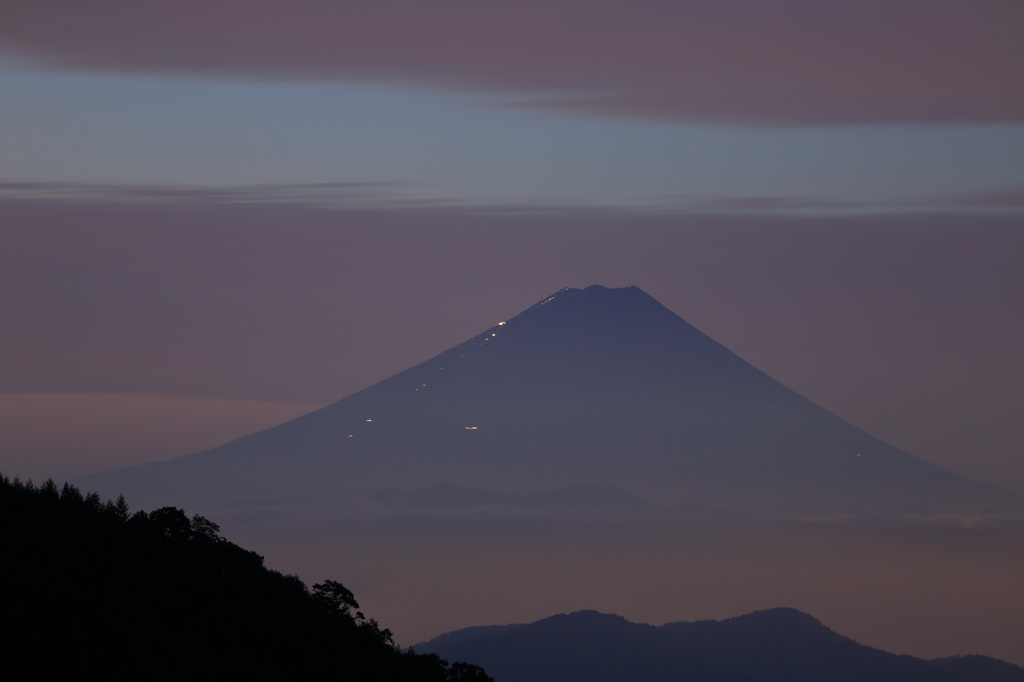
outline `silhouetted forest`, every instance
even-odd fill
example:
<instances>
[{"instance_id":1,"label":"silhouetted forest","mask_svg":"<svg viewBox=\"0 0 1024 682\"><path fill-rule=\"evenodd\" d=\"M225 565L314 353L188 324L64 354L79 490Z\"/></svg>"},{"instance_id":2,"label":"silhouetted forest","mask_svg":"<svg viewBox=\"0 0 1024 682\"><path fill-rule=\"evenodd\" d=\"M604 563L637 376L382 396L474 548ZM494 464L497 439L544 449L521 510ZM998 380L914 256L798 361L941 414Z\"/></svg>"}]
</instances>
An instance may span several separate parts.
<instances>
[{"instance_id":1,"label":"silhouetted forest","mask_svg":"<svg viewBox=\"0 0 1024 682\"><path fill-rule=\"evenodd\" d=\"M131 513L123 497L104 503L96 493L84 495L72 485L57 486L51 479L38 486L0 476L0 612L7 634L0 638L0 670L6 680L96 679L117 680L318 680L484 682L491 680L480 667L461 663L449 665L437 656L400 650L389 631L360 611L353 594L340 583L328 580L309 589L299 578L266 569L262 557L222 538L216 523L171 507Z\"/></svg>"}]
</instances>

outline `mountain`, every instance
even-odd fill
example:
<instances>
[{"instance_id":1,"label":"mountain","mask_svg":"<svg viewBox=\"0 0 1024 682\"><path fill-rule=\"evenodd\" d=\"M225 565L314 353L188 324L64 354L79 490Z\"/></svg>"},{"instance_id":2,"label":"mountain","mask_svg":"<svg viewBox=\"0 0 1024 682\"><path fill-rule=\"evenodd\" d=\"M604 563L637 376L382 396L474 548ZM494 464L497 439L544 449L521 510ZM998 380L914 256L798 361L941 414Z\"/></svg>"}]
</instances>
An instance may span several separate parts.
<instances>
[{"instance_id":1,"label":"mountain","mask_svg":"<svg viewBox=\"0 0 1024 682\"><path fill-rule=\"evenodd\" d=\"M449 633L413 647L419 652L431 652L483 666L499 682L570 682L581 679L590 682L641 682L684 679L696 682L898 682L1024 682L1024 668L983 656L965 656L930 661L871 648L833 632L811 616L792 609L775 608L720 621L678 622L657 627L629 622L622 617L590 611L559 615L529 624L470 628Z\"/></svg>"},{"instance_id":2,"label":"mountain","mask_svg":"<svg viewBox=\"0 0 1024 682\"><path fill-rule=\"evenodd\" d=\"M487 508L544 511L616 512L621 513L644 513L657 511L656 507L635 496L614 487L599 487L586 484L579 484L567 488L524 495L493 493L485 490L464 488L447 481L430 487L409 491L394 489L385 489L372 494L370 501L381 506L415 510L463 510Z\"/></svg>"},{"instance_id":3,"label":"mountain","mask_svg":"<svg viewBox=\"0 0 1024 682\"><path fill-rule=\"evenodd\" d=\"M710 506L784 514L897 511L988 511L1022 506L1020 498L936 467L882 442L796 394L718 344L636 287L615 289L593 286L583 289L563 289L508 320L431 359L311 414L204 452L77 479L80 486L112 496L122 492L145 507L175 504L205 508L258 501L337 503L366 498L382 489L415 490L445 482L500 494L528 494L578 485L613 486L665 508Z\"/></svg>"}]
</instances>

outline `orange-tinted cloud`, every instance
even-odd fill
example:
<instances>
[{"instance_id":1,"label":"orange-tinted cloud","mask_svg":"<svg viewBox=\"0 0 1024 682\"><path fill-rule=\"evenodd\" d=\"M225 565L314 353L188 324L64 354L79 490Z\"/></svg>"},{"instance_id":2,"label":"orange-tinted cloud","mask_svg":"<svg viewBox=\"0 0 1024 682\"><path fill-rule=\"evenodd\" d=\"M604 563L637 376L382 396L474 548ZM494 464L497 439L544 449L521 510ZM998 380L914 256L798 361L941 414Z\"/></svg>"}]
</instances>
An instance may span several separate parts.
<instances>
[{"instance_id":1,"label":"orange-tinted cloud","mask_svg":"<svg viewBox=\"0 0 1024 682\"><path fill-rule=\"evenodd\" d=\"M318 408L321 404L218 399L122 393L0 393L0 413L4 418L4 428L0 434L0 474L41 482L51 476L59 483L71 478L109 468L135 465L204 450L245 435L282 423Z\"/></svg>"},{"instance_id":2,"label":"orange-tinted cloud","mask_svg":"<svg viewBox=\"0 0 1024 682\"><path fill-rule=\"evenodd\" d=\"M586 112L765 125L822 124L893 121L1024 122L1024 89L1019 87L1024 56L1024 5L1014 0L865 0L854 2L794 0L766 3L759 0L667 2L659 0L522 0L513 4L459 0L373 2L300 0L183 0L173 3L139 0L101 0L85 3L60 0L7 3L0 13L0 47L75 68L267 77L376 79L516 93L532 104Z\"/></svg>"}]
</instances>

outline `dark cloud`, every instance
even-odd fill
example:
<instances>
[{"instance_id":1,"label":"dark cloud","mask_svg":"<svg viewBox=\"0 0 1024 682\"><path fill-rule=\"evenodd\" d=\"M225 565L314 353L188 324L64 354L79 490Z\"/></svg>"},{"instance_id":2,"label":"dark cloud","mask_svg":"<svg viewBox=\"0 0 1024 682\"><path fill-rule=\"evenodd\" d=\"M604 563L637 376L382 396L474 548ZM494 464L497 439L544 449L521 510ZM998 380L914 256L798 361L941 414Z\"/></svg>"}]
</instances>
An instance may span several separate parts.
<instances>
[{"instance_id":1,"label":"dark cloud","mask_svg":"<svg viewBox=\"0 0 1024 682\"><path fill-rule=\"evenodd\" d=\"M183 0L175 3L129 0L7 2L0 12L0 47L45 59L62 67L255 78L376 79L517 93L527 105L562 108L587 113L775 125L916 121L959 122L1019 122L1024 120L1024 89L1019 88L1020 64L1024 63L1024 6L1013 0L864 0L860 2L822 2L818 0L664 2L660 0L528 0L512 3L486 3L469 0L366 2Z\"/></svg>"},{"instance_id":2,"label":"dark cloud","mask_svg":"<svg viewBox=\"0 0 1024 682\"><path fill-rule=\"evenodd\" d=\"M36 200L135 203L187 202L209 204L238 203L295 203L338 206L397 205L409 200L403 197L403 190L408 190L410 186L402 183L380 181L255 184L216 186L102 184L80 182L0 181L0 198L27 199Z\"/></svg>"},{"instance_id":3,"label":"dark cloud","mask_svg":"<svg viewBox=\"0 0 1024 682\"><path fill-rule=\"evenodd\" d=\"M983 214L996 211L1014 215L1024 211L1024 187L1013 186L994 190L926 196L908 195L893 198L862 200L790 195L755 195L700 193L648 196L646 205L613 207L575 205L564 203L487 203L453 199L429 199L417 194L424 184L381 181L282 183L223 185L155 185L77 182L0 181L0 199L62 202L86 202L90 204L187 204L211 206L221 204L293 204L312 208L381 210L389 214L416 211L482 216L568 216L578 218L589 211L605 219L616 212L622 218L632 215L736 215L847 216L859 214L930 213L954 210Z\"/></svg>"}]
</instances>

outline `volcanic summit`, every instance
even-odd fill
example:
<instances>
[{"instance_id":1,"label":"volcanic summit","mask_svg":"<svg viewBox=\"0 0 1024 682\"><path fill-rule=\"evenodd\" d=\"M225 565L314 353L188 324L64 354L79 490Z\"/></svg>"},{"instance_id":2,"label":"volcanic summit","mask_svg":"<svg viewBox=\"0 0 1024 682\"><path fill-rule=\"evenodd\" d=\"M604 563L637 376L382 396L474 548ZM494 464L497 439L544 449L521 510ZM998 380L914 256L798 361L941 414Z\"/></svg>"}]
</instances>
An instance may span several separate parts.
<instances>
[{"instance_id":1,"label":"volcanic summit","mask_svg":"<svg viewBox=\"0 0 1024 682\"><path fill-rule=\"evenodd\" d=\"M1015 496L939 468L879 440L798 395L715 342L636 287L610 289L596 285L581 289L562 289L515 316L426 361L319 410L286 423L201 453L85 477L79 484L107 495L125 494L144 505L177 504L204 508L258 501L332 503L369 498L382 489L418 490L445 483L507 495L524 495L581 485L616 487L663 508L710 507L784 514L901 511L990 511L1020 504Z\"/></svg>"}]
</instances>

